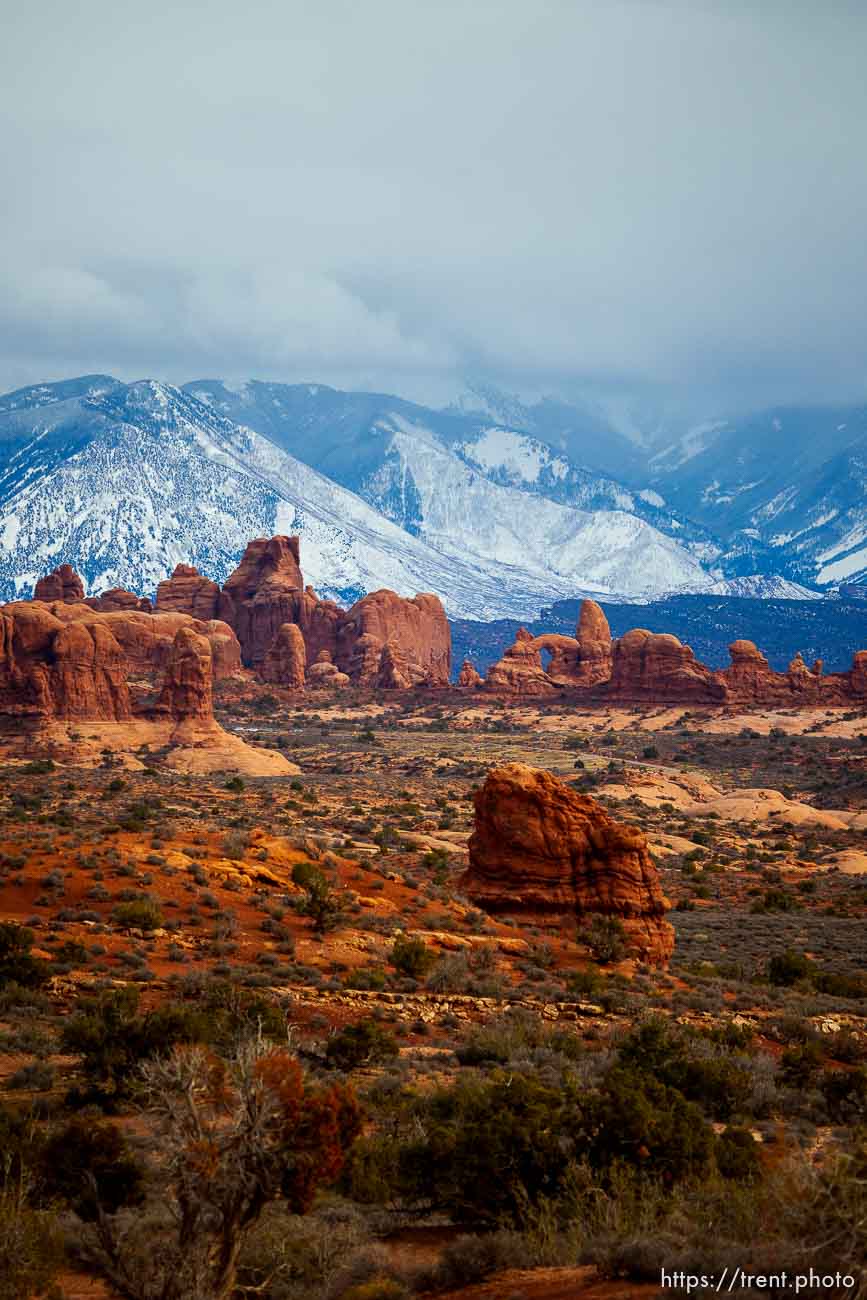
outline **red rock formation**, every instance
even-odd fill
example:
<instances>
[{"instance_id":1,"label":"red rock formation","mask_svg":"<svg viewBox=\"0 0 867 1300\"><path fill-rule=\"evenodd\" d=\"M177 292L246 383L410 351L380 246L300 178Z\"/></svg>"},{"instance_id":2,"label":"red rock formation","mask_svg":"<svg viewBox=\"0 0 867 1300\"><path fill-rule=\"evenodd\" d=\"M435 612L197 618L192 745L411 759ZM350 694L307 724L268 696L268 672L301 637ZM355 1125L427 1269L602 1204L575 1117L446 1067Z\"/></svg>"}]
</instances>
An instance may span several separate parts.
<instances>
[{"instance_id":1,"label":"red rock formation","mask_svg":"<svg viewBox=\"0 0 867 1300\"><path fill-rule=\"evenodd\" d=\"M469 842L469 866L458 884L485 911L526 917L561 916L574 923L599 914L619 918L626 933L631 954L655 964L666 964L674 948L674 931L663 918L670 905L664 896L642 831L614 821L597 801L580 795L549 773L515 763L491 771L475 796L475 830Z\"/></svg>"},{"instance_id":2,"label":"red rock formation","mask_svg":"<svg viewBox=\"0 0 867 1300\"><path fill-rule=\"evenodd\" d=\"M399 675L410 685L425 683L431 686L445 686L449 682L451 642L449 625L440 598L431 594L420 594L411 599L402 598L392 591L385 589L364 596L341 619L337 629L337 648L334 658L339 667L349 675L352 681L362 685L377 685L394 673L382 660L386 645L391 645L390 657L397 655L401 661Z\"/></svg>"},{"instance_id":3,"label":"red rock formation","mask_svg":"<svg viewBox=\"0 0 867 1300\"><path fill-rule=\"evenodd\" d=\"M240 564L223 587L219 603L220 616L234 628L240 642L244 664L260 669L283 624L297 624L304 639L307 662L315 665L324 650L339 670L357 684L374 686L386 680L447 685L450 665L450 629L439 598L425 593L408 600L386 590L370 593L345 612L332 601L320 600L311 587L304 588L300 565L300 539L279 536L269 539L258 539L249 544ZM393 647L384 661L383 654L388 642ZM323 682L330 674L319 674Z\"/></svg>"},{"instance_id":4,"label":"red rock formation","mask_svg":"<svg viewBox=\"0 0 867 1300\"><path fill-rule=\"evenodd\" d=\"M132 673L147 676L164 673L170 657L175 636L180 627L189 626L198 633L206 636L211 644L215 677L219 679L236 674L240 669L240 648L231 627L217 620L205 623L177 613L146 613L138 610L101 613L87 603L56 603L48 607L53 616L64 622L104 622L121 647Z\"/></svg>"},{"instance_id":5,"label":"red rock formation","mask_svg":"<svg viewBox=\"0 0 867 1300\"><path fill-rule=\"evenodd\" d=\"M265 657L260 674L263 680L295 689L302 688L305 683L306 659L306 648L301 629L294 623L285 623L280 628Z\"/></svg>"},{"instance_id":6,"label":"red rock formation","mask_svg":"<svg viewBox=\"0 0 867 1300\"><path fill-rule=\"evenodd\" d=\"M121 612L151 612L152 608L150 600L146 597L140 596L121 588L112 588L95 597L86 598L85 604L100 613Z\"/></svg>"},{"instance_id":7,"label":"red rock formation","mask_svg":"<svg viewBox=\"0 0 867 1300\"><path fill-rule=\"evenodd\" d=\"M851 694L856 700L864 700L867 696L867 650L861 650L854 653L852 668L847 675Z\"/></svg>"},{"instance_id":8,"label":"red rock formation","mask_svg":"<svg viewBox=\"0 0 867 1300\"><path fill-rule=\"evenodd\" d=\"M321 599L309 584L297 600L296 612L292 621L298 624L304 639L308 663L315 662L321 650L327 650L333 659L337 645L337 629L347 612L333 601Z\"/></svg>"},{"instance_id":9,"label":"red rock formation","mask_svg":"<svg viewBox=\"0 0 867 1300\"><path fill-rule=\"evenodd\" d=\"M381 650L379 658L379 666L375 681L376 687L383 689L408 689L417 684L414 680L414 667L406 656L402 646L389 640Z\"/></svg>"},{"instance_id":10,"label":"red rock formation","mask_svg":"<svg viewBox=\"0 0 867 1300\"><path fill-rule=\"evenodd\" d=\"M485 688L490 691L525 696L543 696L556 694L559 690L543 669L540 651L536 644L536 639L524 628L519 628L512 646L506 650L502 658L488 669L485 680Z\"/></svg>"},{"instance_id":11,"label":"red rock formation","mask_svg":"<svg viewBox=\"0 0 867 1300\"><path fill-rule=\"evenodd\" d=\"M49 574L39 579L34 587L33 600L47 602L58 601L71 602L84 600L84 586L81 578L69 564L62 564Z\"/></svg>"},{"instance_id":12,"label":"red rock formation","mask_svg":"<svg viewBox=\"0 0 867 1300\"><path fill-rule=\"evenodd\" d=\"M582 603L576 634L578 647L576 684L591 687L609 680L612 672L612 640L609 624L600 606L594 600L586 599Z\"/></svg>"},{"instance_id":13,"label":"red rock formation","mask_svg":"<svg viewBox=\"0 0 867 1300\"><path fill-rule=\"evenodd\" d=\"M606 698L614 700L658 702L685 702L721 704L726 701L728 693L720 677L698 661L690 647L684 645L673 635L652 633L644 629L634 629L614 643L612 675L606 691Z\"/></svg>"},{"instance_id":14,"label":"red rock formation","mask_svg":"<svg viewBox=\"0 0 867 1300\"><path fill-rule=\"evenodd\" d=\"M199 573L195 567L185 564L177 564L170 578L163 580L157 588L155 609L159 612L181 612L203 621L215 620L218 616L220 589L217 583Z\"/></svg>"},{"instance_id":15,"label":"red rock formation","mask_svg":"<svg viewBox=\"0 0 867 1300\"><path fill-rule=\"evenodd\" d=\"M169 714L175 722L213 722L212 669L212 655L209 640L187 626L183 626L176 632L157 708Z\"/></svg>"},{"instance_id":16,"label":"red rock formation","mask_svg":"<svg viewBox=\"0 0 867 1300\"><path fill-rule=\"evenodd\" d=\"M329 651L323 649L319 653L315 663L308 667L306 675L307 685L313 688L342 688L351 684L348 675L344 673L333 663Z\"/></svg>"},{"instance_id":17,"label":"red rock formation","mask_svg":"<svg viewBox=\"0 0 867 1300\"><path fill-rule=\"evenodd\" d=\"M523 695L550 695L560 688L590 689L607 681L612 674L612 644L609 626L601 608L593 600L584 600L574 638L553 632L534 637L524 629L520 630L513 645L488 672L486 686L491 690ZM544 651L551 655L546 668L540 654Z\"/></svg>"},{"instance_id":18,"label":"red rock formation","mask_svg":"<svg viewBox=\"0 0 867 1300\"><path fill-rule=\"evenodd\" d=\"M259 667L282 625L287 622L296 622L304 584L299 564L299 541L297 537L276 536L269 539L262 538L249 542L239 565L224 585L219 600L219 616L233 628L240 642L243 662L249 666Z\"/></svg>"},{"instance_id":19,"label":"red rock formation","mask_svg":"<svg viewBox=\"0 0 867 1300\"><path fill-rule=\"evenodd\" d=\"M122 649L104 623L66 623L57 618L48 606L40 602L13 602L0 610L0 713L8 722L27 719L36 724L54 719L96 719L122 721L132 716L126 679L127 665Z\"/></svg>"},{"instance_id":20,"label":"red rock formation","mask_svg":"<svg viewBox=\"0 0 867 1300\"><path fill-rule=\"evenodd\" d=\"M470 689L475 689L481 686L484 680L475 667L469 659L465 659L462 665L458 676L457 683L459 687Z\"/></svg>"}]
</instances>

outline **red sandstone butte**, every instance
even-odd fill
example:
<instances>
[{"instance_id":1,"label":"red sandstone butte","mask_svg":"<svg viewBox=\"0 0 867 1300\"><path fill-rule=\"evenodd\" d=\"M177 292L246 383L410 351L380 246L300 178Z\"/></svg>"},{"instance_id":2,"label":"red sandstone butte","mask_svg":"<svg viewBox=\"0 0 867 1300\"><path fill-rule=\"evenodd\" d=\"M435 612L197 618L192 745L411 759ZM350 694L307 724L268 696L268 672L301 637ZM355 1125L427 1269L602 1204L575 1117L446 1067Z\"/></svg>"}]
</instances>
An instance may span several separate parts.
<instances>
[{"instance_id":1,"label":"red sandstone butte","mask_svg":"<svg viewBox=\"0 0 867 1300\"><path fill-rule=\"evenodd\" d=\"M469 866L458 884L471 900L488 912L528 918L556 916L581 924L595 915L618 917L626 934L629 953L652 964L666 965L674 949L674 930L664 918L670 905L663 892L642 831L615 821L597 801L579 794L548 772L513 763L491 771L475 794L475 830L469 841Z\"/></svg>"}]
</instances>

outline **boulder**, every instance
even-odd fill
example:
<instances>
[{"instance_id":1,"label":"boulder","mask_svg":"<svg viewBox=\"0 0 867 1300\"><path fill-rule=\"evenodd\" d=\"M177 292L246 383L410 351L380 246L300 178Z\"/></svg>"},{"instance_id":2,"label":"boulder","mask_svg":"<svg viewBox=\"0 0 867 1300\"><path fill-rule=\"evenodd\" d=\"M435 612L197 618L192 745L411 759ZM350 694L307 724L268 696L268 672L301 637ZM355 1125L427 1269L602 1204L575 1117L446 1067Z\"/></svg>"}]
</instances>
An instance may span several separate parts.
<instances>
[{"instance_id":1,"label":"boulder","mask_svg":"<svg viewBox=\"0 0 867 1300\"><path fill-rule=\"evenodd\" d=\"M322 650L317 657L316 662L307 669L306 678L307 685L313 688L343 688L350 685L350 680L347 674L343 673L332 661L330 654L327 650Z\"/></svg>"},{"instance_id":2,"label":"boulder","mask_svg":"<svg viewBox=\"0 0 867 1300\"><path fill-rule=\"evenodd\" d=\"M664 895L643 832L615 821L597 801L581 795L548 772L513 763L491 771L475 794L475 828L469 842L469 866L458 884L473 902L488 912L527 918L555 916L579 925L597 914L620 919L631 954L656 965L666 964L674 948L674 929L663 919L670 905Z\"/></svg>"}]
</instances>

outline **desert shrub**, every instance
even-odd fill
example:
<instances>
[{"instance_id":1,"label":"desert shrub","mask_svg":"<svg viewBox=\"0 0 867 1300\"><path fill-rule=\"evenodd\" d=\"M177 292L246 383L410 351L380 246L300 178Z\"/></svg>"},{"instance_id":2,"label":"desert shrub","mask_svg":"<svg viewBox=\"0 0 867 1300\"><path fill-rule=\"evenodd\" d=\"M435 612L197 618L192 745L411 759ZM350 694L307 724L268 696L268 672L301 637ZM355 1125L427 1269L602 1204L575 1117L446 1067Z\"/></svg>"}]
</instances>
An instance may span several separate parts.
<instances>
[{"instance_id":1,"label":"desert shrub","mask_svg":"<svg viewBox=\"0 0 867 1300\"><path fill-rule=\"evenodd\" d=\"M92 1229L83 1231L81 1247L89 1264L96 1265L128 1300L218 1300L238 1294L238 1262L248 1238L268 1205L278 1203L293 1215L307 1214L319 1188L333 1182L361 1125L360 1111L351 1091L339 1085L323 1090L305 1079L297 1060L258 1041L249 1041L226 1063L201 1046L185 1046L142 1067L143 1094L160 1120L159 1149L151 1172L157 1191L149 1223L145 1216L102 1216Z\"/></svg>"},{"instance_id":2,"label":"desert shrub","mask_svg":"<svg viewBox=\"0 0 867 1300\"><path fill-rule=\"evenodd\" d=\"M791 986L801 980L809 978L814 968L814 964L802 954L787 949L785 952L773 955L768 961L767 974L770 983L787 987Z\"/></svg>"},{"instance_id":3,"label":"desert shrub","mask_svg":"<svg viewBox=\"0 0 867 1300\"><path fill-rule=\"evenodd\" d=\"M120 903L113 909L112 918L117 925L125 929L139 929L147 931L158 929L163 926L164 918L162 910L156 902L146 899L140 899L130 902Z\"/></svg>"},{"instance_id":4,"label":"desert shrub","mask_svg":"<svg viewBox=\"0 0 867 1300\"><path fill-rule=\"evenodd\" d=\"M824 1060L824 1052L821 1044L813 1040L799 1044L795 1044L786 1048L782 1054L780 1074L782 1080L787 1086L801 1090L806 1089L814 1080Z\"/></svg>"},{"instance_id":5,"label":"desert shrub","mask_svg":"<svg viewBox=\"0 0 867 1300\"><path fill-rule=\"evenodd\" d=\"M340 1300L408 1300L410 1293L405 1283L396 1279L381 1277L364 1282L352 1287L341 1294Z\"/></svg>"},{"instance_id":6,"label":"desert shrub","mask_svg":"<svg viewBox=\"0 0 867 1300\"><path fill-rule=\"evenodd\" d=\"M33 931L26 927L10 922L0 922L0 987L9 984L14 984L21 988L37 988L46 982L50 973L46 962L32 956L31 951L34 940Z\"/></svg>"},{"instance_id":7,"label":"desert shrub","mask_svg":"<svg viewBox=\"0 0 867 1300\"><path fill-rule=\"evenodd\" d=\"M53 1215L35 1209L28 1203L25 1192L26 1185L8 1183L0 1189L0 1300L20 1300L37 1292L44 1292L61 1266L63 1254L60 1234Z\"/></svg>"},{"instance_id":8,"label":"desert shrub","mask_svg":"<svg viewBox=\"0 0 867 1300\"><path fill-rule=\"evenodd\" d=\"M29 1063L21 1067L10 1076L6 1085L11 1089L32 1091L36 1092L48 1091L53 1087L55 1079L55 1072L53 1066L45 1062L39 1061Z\"/></svg>"},{"instance_id":9,"label":"desert shrub","mask_svg":"<svg viewBox=\"0 0 867 1300\"><path fill-rule=\"evenodd\" d=\"M626 953L626 935L622 923L617 917L607 916L593 916L578 932L578 942L586 944L593 955L601 964L609 964L621 960Z\"/></svg>"},{"instance_id":10,"label":"desert shrub","mask_svg":"<svg viewBox=\"0 0 867 1300\"><path fill-rule=\"evenodd\" d=\"M141 1062L182 1042L206 1041L208 1036L206 1020L192 1008L176 1004L170 1004L144 1014L138 1012L139 996L137 990L130 987L83 1000L81 1010L64 1025L61 1037L63 1049L80 1055L82 1069L90 1089L84 1094L73 1092L71 1100L110 1104L129 1096L136 1082L136 1068Z\"/></svg>"},{"instance_id":11,"label":"desert shrub","mask_svg":"<svg viewBox=\"0 0 867 1300\"><path fill-rule=\"evenodd\" d=\"M692 1042L667 1020L658 1016L649 1016L628 1033L619 1045L618 1058L622 1066L649 1074L665 1085L676 1090L689 1100L698 1102L709 1115L718 1120L727 1120L732 1114L744 1109L752 1092L751 1073L728 1055L701 1055L702 1041Z\"/></svg>"},{"instance_id":12,"label":"desert shrub","mask_svg":"<svg viewBox=\"0 0 867 1300\"><path fill-rule=\"evenodd\" d=\"M363 1065L379 1064L398 1055L397 1043L393 1035L375 1020L369 1019L348 1026L330 1038L326 1047L326 1061L329 1066L348 1072Z\"/></svg>"},{"instance_id":13,"label":"desert shrub","mask_svg":"<svg viewBox=\"0 0 867 1300\"><path fill-rule=\"evenodd\" d=\"M408 937L402 934L398 934L389 953L389 961L400 973L414 979L421 979L426 975L435 961L435 957L421 938Z\"/></svg>"},{"instance_id":14,"label":"desert shrub","mask_svg":"<svg viewBox=\"0 0 867 1300\"><path fill-rule=\"evenodd\" d=\"M618 1166L630 1165L671 1185L686 1177L700 1175L711 1169L715 1137L697 1107L675 1091L637 1073L610 1069L595 1088L583 1088L576 1079L563 1074L553 1085L516 1069L495 1071L490 1077L462 1076L450 1087L403 1097L388 1129L361 1140L352 1156L346 1185L357 1200L399 1202L409 1207L445 1210L461 1220L519 1225L530 1207L559 1196L576 1161L586 1160L603 1183Z\"/></svg>"},{"instance_id":15,"label":"desert shrub","mask_svg":"<svg viewBox=\"0 0 867 1300\"><path fill-rule=\"evenodd\" d=\"M292 874L293 882L304 891L305 897L299 910L313 920L315 932L322 933L334 928L338 925L342 915L339 901L333 890L327 876L312 862L300 862L295 865Z\"/></svg>"},{"instance_id":16,"label":"desert shrub","mask_svg":"<svg viewBox=\"0 0 867 1300\"><path fill-rule=\"evenodd\" d=\"M112 1214L123 1206L140 1204L143 1198L143 1170L131 1154L121 1133L114 1125L75 1118L49 1138L42 1149L40 1162L41 1192L43 1197L69 1205L84 1221L92 1221L101 1212Z\"/></svg>"},{"instance_id":17,"label":"desert shrub","mask_svg":"<svg viewBox=\"0 0 867 1300\"><path fill-rule=\"evenodd\" d=\"M720 1134L716 1142L715 1154L717 1167L723 1178L742 1181L752 1181L760 1175L761 1167L758 1151L758 1145L748 1130L729 1127Z\"/></svg>"},{"instance_id":18,"label":"desert shrub","mask_svg":"<svg viewBox=\"0 0 867 1300\"><path fill-rule=\"evenodd\" d=\"M841 1123L864 1122L867 1117L867 1070L862 1065L853 1070L824 1070L819 1086L832 1120Z\"/></svg>"}]
</instances>

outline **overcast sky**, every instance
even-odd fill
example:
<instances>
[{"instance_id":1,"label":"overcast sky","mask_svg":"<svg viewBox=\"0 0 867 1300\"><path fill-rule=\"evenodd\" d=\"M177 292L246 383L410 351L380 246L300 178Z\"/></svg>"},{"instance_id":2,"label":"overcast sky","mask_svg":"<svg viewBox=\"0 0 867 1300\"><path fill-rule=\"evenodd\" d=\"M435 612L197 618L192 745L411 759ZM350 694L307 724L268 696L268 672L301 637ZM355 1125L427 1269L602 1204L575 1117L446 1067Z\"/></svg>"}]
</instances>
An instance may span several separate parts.
<instances>
[{"instance_id":1,"label":"overcast sky","mask_svg":"<svg viewBox=\"0 0 867 1300\"><path fill-rule=\"evenodd\" d=\"M374 386L436 401L478 374L525 393L660 384L714 405L784 400L846 400L867 396L867 4L845 0L270 0L128 3L122 0L30 0L7 10L0 53L0 237L0 389L97 370L128 378L254 377Z\"/></svg>"}]
</instances>

